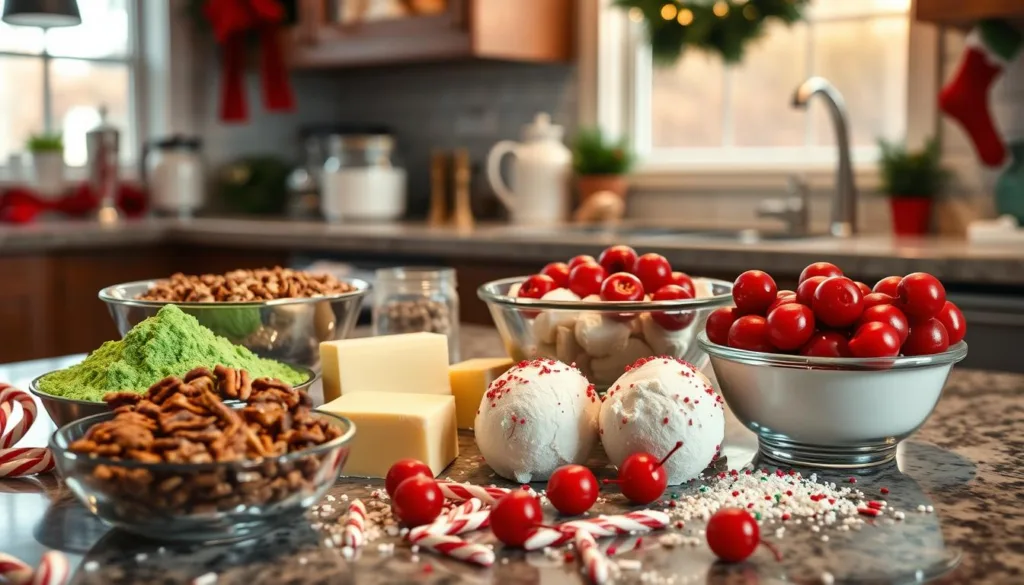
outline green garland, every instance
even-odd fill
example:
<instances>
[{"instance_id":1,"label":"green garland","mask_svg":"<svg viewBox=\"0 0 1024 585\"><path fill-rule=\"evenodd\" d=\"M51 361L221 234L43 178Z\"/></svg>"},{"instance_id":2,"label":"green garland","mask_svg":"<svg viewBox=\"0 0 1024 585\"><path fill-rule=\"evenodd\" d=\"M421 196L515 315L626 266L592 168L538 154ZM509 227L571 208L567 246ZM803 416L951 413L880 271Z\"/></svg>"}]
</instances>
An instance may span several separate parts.
<instances>
[{"instance_id":1,"label":"green garland","mask_svg":"<svg viewBox=\"0 0 1024 585\"><path fill-rule=\"evenodd\" d=\"M668 66L676 62L685 50L691 48L719 55L728 63L736 63L741 61L747 44L762 34L766 23L774 18L789 25L802 19L802 10L809 0L614 0L617 6L629 9L631 18L643 20L649 38L655 63Z\"/></svg>"}]
</instances>

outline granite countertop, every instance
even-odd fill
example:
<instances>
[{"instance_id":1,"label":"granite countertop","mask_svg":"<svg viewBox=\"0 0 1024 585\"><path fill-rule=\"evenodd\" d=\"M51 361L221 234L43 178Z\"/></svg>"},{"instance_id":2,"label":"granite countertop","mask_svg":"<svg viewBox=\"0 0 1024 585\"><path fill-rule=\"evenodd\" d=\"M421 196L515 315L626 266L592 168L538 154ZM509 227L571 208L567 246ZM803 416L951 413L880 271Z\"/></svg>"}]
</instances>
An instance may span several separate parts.
<instances>
[{"instance_id":1,"label":"granite countertop","mask_svg":"<svg viewBox=\"0 0 1024 585\"><path fill-rule=\"evenodd\" d=\"M26 226L0 227L0 255L77 248L152 245L171 241L191 244L312 251L509 260L514 249L514 260L543 263L553 258L597 253L612 243L623 243L665 255L674 264L687 267L692 272L726 271L739 272L754 266L773 272L796 274L809 262L825 259L841 264L847 272L867 278L925 270L949 282L1024 286L1024 248L1015 245L979 244L948 238L893 239L887 236L860 236L846 240L826 237L752 242L678 235L633 236L604 231L593 233L567 228L528 228L499 225L483 225L465 232L449 228L432 228L422 224L329 224L325 222L205 218L192 220L156 219L133 221L110 227L88 222L43 223Z\"/></svg>"},{"instance_id":2,"label":"granite countertop","mask_svg":"<svg viewBox=\"0 0 1024 585\"><path fill-rule=\"evenodd\" d=\"M789 525L782 539L766 528L761 534L780 548L784 560L777 564L764 550L737 567L716 564L706 546L664 548L652 537L637 550L619 554L619 558L640 560L644 572L625 572L619 583L829 583L882 583L911 582L936 578L936 582L978 585L1024 583L1024 479L1019 466L1024 457L1024 376L955 369L934 414L919 432L900 446L897 464L856 476L858 488L868 495L890 490L883 498L907 514L904 522L871 522L860 530L840 531L834 527L815 532L807 525ZM254 540L233 545L181 546L148 542L107 528L74 501L56 479L49 477L39 480L0 480L0 549L34 563L46 548L65 550L77 569L73 584L184 583L257 584L304 583L446 583L570 584L583 582L574 564L548 559L541 553L499 552L499 561L489 569L474 568L421 551L417 559L400 544L390 556L370 546L348 562L337 548L327 548L309 520ZM723 455L715 471L762 465L754 458L756 443L752 434L729 418ZM459 437L463 454L444 475L482 485L497 481L479 460L470 433ZM499 354L502 347L493 329L466 326L460 339L464 358ZM70 357L0 366L0 378L22 387L37 373L68 365L81 357ZM363 497L381 481L341 481L330 491L333 496ZM23 442L26 446L41 445L53 425L44 419ZM820 478L845 484L851 473L818 473ZM598 512L621 510L619 497L611 496ZM592 462L602 477L612 473L601 459ZM699 525L687 526L684 532L698 536ZM917 506L933 506L934 513L918 512ZM676 490L685 493L696 485Z\"/></svg>"}]
</instances>

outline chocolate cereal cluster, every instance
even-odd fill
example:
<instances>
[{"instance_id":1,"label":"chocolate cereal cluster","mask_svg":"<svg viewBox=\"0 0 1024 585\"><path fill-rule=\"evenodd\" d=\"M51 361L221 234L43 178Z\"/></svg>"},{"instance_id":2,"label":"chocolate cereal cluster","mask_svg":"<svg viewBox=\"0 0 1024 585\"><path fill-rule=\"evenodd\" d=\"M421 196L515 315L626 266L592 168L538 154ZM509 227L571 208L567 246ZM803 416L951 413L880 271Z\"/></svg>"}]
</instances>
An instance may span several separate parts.
<instances>
[{"instance_id":1,"label":"chocolate cereal cluster","mask_svg":"<svg viewBox=\"0 0 1024 585\"><path fill-rule=\"evenodd\" d=\"M356 290L350 283L340 281L330 274L318 274L278 267L270 269L237 270L221 275L210 274L198 275L174 274L168 279L159 281L147 291L137 296L139 300L178 302L236 302L261 301L291 298L306 298L342 294Z\"/></svg>"}]
</instances>

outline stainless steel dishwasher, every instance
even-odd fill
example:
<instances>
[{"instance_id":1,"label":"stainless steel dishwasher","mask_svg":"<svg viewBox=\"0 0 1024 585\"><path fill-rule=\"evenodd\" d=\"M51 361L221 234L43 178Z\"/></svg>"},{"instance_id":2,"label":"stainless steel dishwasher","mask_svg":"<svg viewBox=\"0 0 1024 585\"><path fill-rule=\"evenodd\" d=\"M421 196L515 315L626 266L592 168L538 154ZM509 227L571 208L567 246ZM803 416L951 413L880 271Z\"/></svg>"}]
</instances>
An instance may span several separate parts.
<instances>
[{"instance_id":1,"label":"stainless steel dishwasher","mask_svg":"<svg viewBox=\"0 0 1024 585\"><path fill-rule=\"evenodd\" d=\"M967 322L967 333L965 339L969 346L968 356L961 365L969 368L997 370L1011 372L1024 373L1024 295L1008 293L968 292L948 291L947 298L958 306L964 314Z\"/></svg>"}]
</instances>

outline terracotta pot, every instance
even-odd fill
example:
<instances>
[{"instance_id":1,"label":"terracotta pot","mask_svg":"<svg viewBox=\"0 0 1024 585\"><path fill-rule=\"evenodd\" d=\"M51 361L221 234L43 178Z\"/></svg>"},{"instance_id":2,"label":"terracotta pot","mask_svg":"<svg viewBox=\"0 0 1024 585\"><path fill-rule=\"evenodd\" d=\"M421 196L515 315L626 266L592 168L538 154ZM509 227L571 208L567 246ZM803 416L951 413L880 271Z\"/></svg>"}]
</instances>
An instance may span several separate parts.
<instances>
[{"instance_id":1,"label":"terracotta pot","mask_svg":"<svg viewBox=\"0 0 1024 585\"><path fill-rule=\"evenodd\" d=\"M579 201L582 202L595 193L602 191L610 191L623 198L626 196L629 187L628 180L625 175L587 175L587 176L577 176L577 187L579 194Z\"/></svg>"},{"instance_id":2,"label":"terracotta pot","mask_svg":"<svg viewBox=\"0 0 1024 585\"><path fill-rule=\"evenodd\" d=\"M890 203L894 233L900 236L922 235L928 232L930 223L933 200L929 197L911 197L901 196L890 198Z\"/></svg>"}]
</instances>

